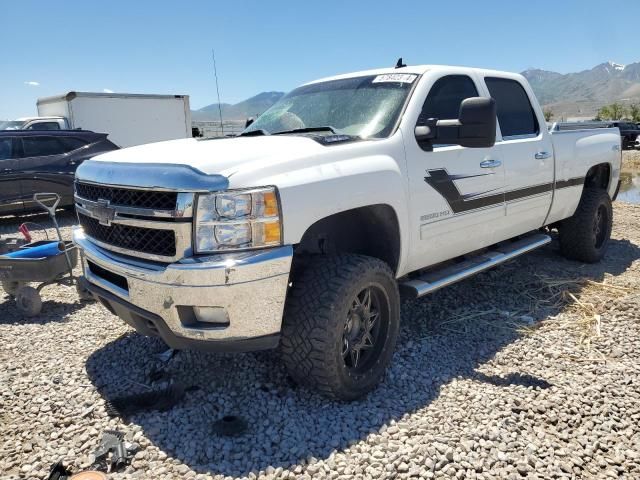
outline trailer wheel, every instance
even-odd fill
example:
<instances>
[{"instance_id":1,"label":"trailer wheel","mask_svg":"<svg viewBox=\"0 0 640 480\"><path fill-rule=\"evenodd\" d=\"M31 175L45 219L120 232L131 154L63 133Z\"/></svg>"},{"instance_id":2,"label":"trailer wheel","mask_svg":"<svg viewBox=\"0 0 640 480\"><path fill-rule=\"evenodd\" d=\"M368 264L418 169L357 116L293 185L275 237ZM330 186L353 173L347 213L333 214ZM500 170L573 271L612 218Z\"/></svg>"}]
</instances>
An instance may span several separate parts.
<instances>
[{"instance_id":1,"label":"trailer wheel","mask_svg":"<svg viewBox=\"0 0 640 480\"><path fill-rule=\"evenodd\" d=\"M330 397L342 400L352 400L363 396L379 384L392 357L399 329L400 306L398 288L393 274L387 264L375 258L357 255L341 255L337 256L320 256L310 261L299 275L293 279L293 286L287 297L280 350L290 376L297 382L308 386Z\"/></svg>"},{"instance_id":2,"label":"trailer wheel","mask_svg":"<svg viewBox=\"0 0 640 480\"><path fill-rule=\"evenodd\" d=\"M9 296L14 297L19 289L23 286L23 283L15 281L2 281L1 284L3 289Z\"/></svg>"},{"instance_id":3,"label":"trailer wheel","mask_svg":"<svg viewBox=\"0 0 640 480\"><path fill-rule=\"evenodd\" d=\"M612 229L613 211L610 197L605 190L593 188L586 188L583 193L581 200L573 216L561 222L558 228L561 253L567 258L588 263L597 263L604 255L608 245Z\"/></svg>"},{"instance_id":4,"label":"trailer wheel","mask_svg":"<svg viewBox=\"0 0 640 480\"><path fill-rule=\"evenodd\" d=\"M42 302L41 297L37 289L26 285L17 292L16 299L17 308L24 314L30 317L38 315L42 309Z\"/></svg>"}]
</instances>

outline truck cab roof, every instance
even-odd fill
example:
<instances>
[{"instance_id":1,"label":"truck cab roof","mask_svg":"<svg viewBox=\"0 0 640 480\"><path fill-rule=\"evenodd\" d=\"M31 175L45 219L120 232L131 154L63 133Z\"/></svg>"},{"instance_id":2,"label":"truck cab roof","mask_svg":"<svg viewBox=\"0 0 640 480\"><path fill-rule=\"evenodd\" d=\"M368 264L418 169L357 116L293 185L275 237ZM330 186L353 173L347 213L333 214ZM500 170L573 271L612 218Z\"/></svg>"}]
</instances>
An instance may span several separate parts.
<instances>
[{"instance_id":1,"label":"truck cab roof","mask_svg":"<svg viewBox=\"0 0 640 480\"><path fill-rule=\"evenodd\" d=\"M486 69L471 67L440 65L415 65L397 68L391 67L367 70L337 75L314 80L305 84L306 85L335 80L351 78L362 76L397 74L410 74L421 75L433 71L445 71L449 73L456 71L460 73L475 73L483 75L488 75L501 77L505 78L520 79L524 78L520 74L509 72Z\"/></svg>"},{"instance_id":2,"label":"truck cab roof","mask_svg":"<svg viewBox=\"0 0 640 480\"><path fill-rule=\"evenodd\" d=\"M21 121L25 122L35 120L58 120L63 118L65 117L57 116L29 116L27 117L21 117L16 119L16 121Z\"/></svg>"}]
</instances>

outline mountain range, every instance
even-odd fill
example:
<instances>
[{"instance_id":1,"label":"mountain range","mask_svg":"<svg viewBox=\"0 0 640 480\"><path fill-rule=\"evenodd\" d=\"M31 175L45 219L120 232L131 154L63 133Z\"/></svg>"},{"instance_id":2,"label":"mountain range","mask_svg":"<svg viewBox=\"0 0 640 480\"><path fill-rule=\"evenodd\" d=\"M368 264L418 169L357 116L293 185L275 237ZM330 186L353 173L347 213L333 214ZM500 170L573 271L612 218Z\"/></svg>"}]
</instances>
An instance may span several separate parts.
<instances>
[{"instance_id":1,"label":"mountain range","mask_svg":"<svg viewBox=\"0 0 640 480\"><path fill-rule=\"evenodd\" d=\"M236 104L220 103L223 121L243 121L250 117L256 117L265 111L280 99L284 94L284 92L270 91L272 92L263 92L250 98ZM218 104L214 103L206 106L198 110L192 111L192 121L218 121L220 114Z\"/></svg>"},{"instance_id":2,"label":"mountain range","mask_svg":"<svg viewBox=\"0 0 640 480\"><path fill-rule=\"evenodd\" d=\"M547 109L551 110L555 119L564 119L572 117L592 118L601 106L614 102L620 102L624 104L640 103L640 62L627 65L611 62L606 62L584 71L566 74L534 68L525 70L522 74L529 81L541 104ZM258 116L282 97L285 93L276 91L264 92L236 104L221 103L222 114L224 121L243 121L247 118ZM217 121L219 117L218 103L214 103L192 112L192 121Z\"/></svg>"},{"instance_id":3,"label":"mountain range","mask_svg":"<svg viewBox=\"0 0 640 480\"><path fill-rule=\"evenodd\" d=\"M529 81L541 104L552 111L557 118L572 116L585 117L593 116L601 106L615 102L626 104L640 102L640 62L624 65L613 62L605 62L590 69L575 73L561 74L556 72L537 69L527 69L522 74Z\"/></svg>"}]
</instances>

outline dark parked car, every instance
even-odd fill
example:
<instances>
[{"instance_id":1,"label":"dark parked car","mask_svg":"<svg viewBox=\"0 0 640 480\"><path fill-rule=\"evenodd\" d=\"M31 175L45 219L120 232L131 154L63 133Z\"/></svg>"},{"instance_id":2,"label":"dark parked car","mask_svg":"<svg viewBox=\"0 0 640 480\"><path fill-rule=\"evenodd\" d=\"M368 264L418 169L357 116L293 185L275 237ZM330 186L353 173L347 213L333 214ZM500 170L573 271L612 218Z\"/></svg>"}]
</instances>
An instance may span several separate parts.
<instances>
[{"instance_id":1,"label":"dark parked car","mask_svg":"<svg viewBox=\"0 0 640 480\"><path fill-rule=\"evenodd\" d=\"M32 194L39 192L49 192L58 193L61 197L61 206L73 205L73 183L75 170L83 161L103 152L114 150L119 148L107 139L107 134L81 130L35 131L28 130L0 131L0 214L19 214L36 208Z\"/></svg>"},{"instance_id":2,"label":"dark parked car","mask_svg":"<svg viewBox=\"0 0 640 480\"><path fill-rule=\"evenodd\" d=\"M631 122L619 121L609 122L609 126L619 128L622 140L622 149L631 149L635 147L637 137L640 135L640 130L636 124Z\"/></svg>"}]
</instances>

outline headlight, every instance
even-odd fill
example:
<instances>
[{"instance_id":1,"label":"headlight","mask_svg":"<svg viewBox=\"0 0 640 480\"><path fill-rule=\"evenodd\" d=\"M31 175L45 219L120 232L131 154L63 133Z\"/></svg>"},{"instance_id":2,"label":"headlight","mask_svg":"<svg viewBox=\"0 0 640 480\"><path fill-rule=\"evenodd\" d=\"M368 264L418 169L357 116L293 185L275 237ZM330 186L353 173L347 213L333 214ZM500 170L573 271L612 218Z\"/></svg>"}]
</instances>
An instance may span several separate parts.
<instances>
[{"instance_id":1,"label":"headlight","mask_svg":"<svg viewBox=\"0 0 640 480\"><path fill-rule=\"evenodd\" d=\"M280 212L276 191L274 187L198 195L197 200L195 231L195 247L196 253L209 253L224 250L258 248L262 247L280 245L282 235Z\"/></svg>"}]
</instances>

